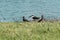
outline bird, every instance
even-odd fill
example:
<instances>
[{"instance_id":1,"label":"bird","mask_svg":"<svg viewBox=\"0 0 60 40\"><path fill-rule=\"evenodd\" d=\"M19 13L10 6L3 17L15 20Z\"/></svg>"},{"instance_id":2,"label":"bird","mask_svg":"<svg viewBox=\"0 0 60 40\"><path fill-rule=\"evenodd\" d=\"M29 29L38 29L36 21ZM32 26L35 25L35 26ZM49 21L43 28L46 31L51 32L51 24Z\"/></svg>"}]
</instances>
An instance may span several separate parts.
<instances>
[{"instance_id":1,"label":"bird","mask_svg":"<svg viewBox=\"0 0 60 40\"><path fill-rule=\"evenodd\" d=\"M23 17L23 21L25 22L29 22L25 17L24 15Z\"/></svg>"},{"instance_id":2,"label":"bird","mask_svg":"<svg viewBox=\"0 0 60 40\"><path fill-rule=\"evenodd\" d=\"M44 19L43 16L44 15L41 15L41 19L38 20L38 22L40 22Z\"/></svg>"},{"instance_id":3,"label":"bird","mask_svg":"<svg viewBox=\"0 0 60 40\"><path fill-rule=\"evenodd\" d=\"M28 17L32 17L33 20L37 20L41 18L33 15L32 15Z\"/></svg>"}]
</instances>

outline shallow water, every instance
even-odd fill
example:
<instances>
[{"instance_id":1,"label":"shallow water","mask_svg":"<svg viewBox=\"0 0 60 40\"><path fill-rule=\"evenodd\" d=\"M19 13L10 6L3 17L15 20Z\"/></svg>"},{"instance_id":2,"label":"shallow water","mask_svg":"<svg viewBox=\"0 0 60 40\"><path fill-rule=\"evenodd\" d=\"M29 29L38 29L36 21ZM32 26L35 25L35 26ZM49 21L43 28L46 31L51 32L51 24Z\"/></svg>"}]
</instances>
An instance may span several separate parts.
<instances>
[{"instance_id":1,"label":"shallow water","mask_svg":"<svg viewBox=\"0 0 60 40\"><path fill-rule=\"evenodd\" d=\"M45 18L55 18L59 19L60 17L60 0L0 0L0 20L1 22L5 22L6 20L6 22L15 21L17 17L17 21L18 20L22 21L22 16L26 16L27 19L28 17L28 16L32 15L32 14L40 17L42 14L43 14Z\"/></svg>"}]
</instances>

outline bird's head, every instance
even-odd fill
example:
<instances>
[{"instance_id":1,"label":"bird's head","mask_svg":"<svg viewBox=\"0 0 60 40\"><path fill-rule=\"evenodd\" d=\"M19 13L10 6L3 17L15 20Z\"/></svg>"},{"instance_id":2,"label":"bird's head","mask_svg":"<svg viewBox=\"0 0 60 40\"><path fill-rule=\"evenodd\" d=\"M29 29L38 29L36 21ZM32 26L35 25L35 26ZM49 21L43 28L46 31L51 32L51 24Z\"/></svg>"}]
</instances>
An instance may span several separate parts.
<instances>
[{"instance_id":1,"label":"bird's head","mask_svg":"<svg viewBox=\"0 0 60 40\"><path fill-rule=\"evenodd\" d=\"M32 16L29 16L29 18L32 17L34 17L34 15L30 15Z\"/></svg>"},{"instance_id":2,"label":"bird's head","mask_svg":"<svg viewBox=\"0 0 60 40\"><path fill-rule=\"evenodd\" d=\"M21 17L24 18L25 18L25 16Z\"/></svg>"}]
</instances>

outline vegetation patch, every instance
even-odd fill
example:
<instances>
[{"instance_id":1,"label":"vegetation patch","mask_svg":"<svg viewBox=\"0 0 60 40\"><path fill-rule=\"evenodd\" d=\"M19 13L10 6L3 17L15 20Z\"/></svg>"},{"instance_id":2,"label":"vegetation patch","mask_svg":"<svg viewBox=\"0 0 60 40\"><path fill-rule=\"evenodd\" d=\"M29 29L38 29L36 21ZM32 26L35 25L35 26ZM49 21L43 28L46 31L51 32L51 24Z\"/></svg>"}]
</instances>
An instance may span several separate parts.
<instances>
[{"instance_id":1,"label":"vegetation patch","mask_svg":"<svg viewBox=\"0 0 60 40\"><path fill-rule=\"evenodd\" d=\"M60 40L60 22L39 22L41 23L35 22L24 22L20 23L12 22L4 22L6 23L1 22L0 25L0 40Z\"/></svg>"}]
</instances>

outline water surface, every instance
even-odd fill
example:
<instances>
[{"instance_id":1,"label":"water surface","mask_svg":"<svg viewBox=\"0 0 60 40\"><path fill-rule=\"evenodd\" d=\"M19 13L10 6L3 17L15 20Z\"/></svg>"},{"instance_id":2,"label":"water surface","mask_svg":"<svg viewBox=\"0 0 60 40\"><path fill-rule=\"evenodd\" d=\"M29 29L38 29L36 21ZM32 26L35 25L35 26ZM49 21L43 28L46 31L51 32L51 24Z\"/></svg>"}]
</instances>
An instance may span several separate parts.
<instances>
[{"instance_id":1,"label":"water surface","mask_svg":"<svg viewBox=\"0 0 60 40\"><path fill-rule=\"evenodd\" d=\"M16 19L22 21L22 16L26 16L27 19L28 17L29 16L33 14L33 15L40 16L42 14L43 14L45 18L55 18L59 19L60 17L60 0L0 0L0 21L2 22L6 22L4 21L8 22L12 21L11 22L16 20L12 20L18 18Z\"/></svg>"}]
</instances>

